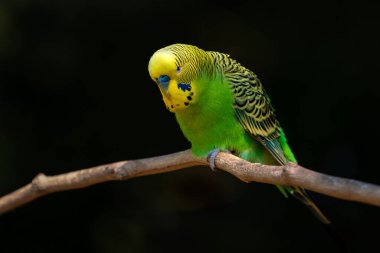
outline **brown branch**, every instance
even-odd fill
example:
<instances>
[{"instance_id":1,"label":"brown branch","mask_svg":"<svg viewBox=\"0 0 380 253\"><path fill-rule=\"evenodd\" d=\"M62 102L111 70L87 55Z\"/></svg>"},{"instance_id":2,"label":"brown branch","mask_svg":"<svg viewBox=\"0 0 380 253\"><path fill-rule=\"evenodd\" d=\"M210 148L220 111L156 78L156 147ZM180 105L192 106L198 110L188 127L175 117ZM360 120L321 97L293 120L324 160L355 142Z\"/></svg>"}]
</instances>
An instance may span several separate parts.
<instances>
[{"instance_id":1,"label":"brown branch","mask_svg":"<svg viewBox=\"0 0 380 253\"><path fill-rule=\"evenodd\" d=\"M207 166L209 162L204 158L198 158L192 155L190 149L172 154L157 157L113 163L53 176L47 176L40 174L35 177L32 182L21 188L0 198L0 214L9 211L45 195L50 193L81 188L96 184L113 180L124 180L136 177L168 172L199 165ZM272 166L250 163L230 154L221 152L217 156L215 161L217 168L230 173L245 182L249 182L254 181L264 183L283 185L299 186L309 190L345 200L355 201L373 205L380 206L380 186L366 183L350 179L344 179L315 172L292 163L282 166Z\"/></svg>"}]
</instances>

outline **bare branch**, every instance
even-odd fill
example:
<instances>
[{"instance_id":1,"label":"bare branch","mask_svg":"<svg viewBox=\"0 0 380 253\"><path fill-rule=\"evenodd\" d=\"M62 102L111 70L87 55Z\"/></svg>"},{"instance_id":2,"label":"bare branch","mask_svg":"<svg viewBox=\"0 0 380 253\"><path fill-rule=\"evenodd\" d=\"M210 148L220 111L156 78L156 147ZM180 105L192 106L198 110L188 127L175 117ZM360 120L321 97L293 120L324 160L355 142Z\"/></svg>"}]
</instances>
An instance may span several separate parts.
<instances>
[{"instance_id":1,"label":"bare branch","mask_svg":"<svg viewBox=\"0 0 380 253\"><path fill-rule=\"evenodd\" d=\"M21 188L0 198L0 214L9 211L45 195L50 193L87 187L99 183L115 180L124 180L137 177L168 172L200 165L207 166L208 164L206 158L198 158L193 155L190 150L184 151L157 157L135 160L118 162L80 170L54 176L47 176L41 173L35 177L32 182ZM345 200L355 201L373 205L380 206L380 186L366 183L350 179L345 179L318 173L302 167L296 164L290 163L284 166L273 166L251 163L230 154L221 152L217 156L215 161L217 168L227 172L246 182L252 181L271 184L299 186L309 190Z\"/></svg>"}]
</instances>

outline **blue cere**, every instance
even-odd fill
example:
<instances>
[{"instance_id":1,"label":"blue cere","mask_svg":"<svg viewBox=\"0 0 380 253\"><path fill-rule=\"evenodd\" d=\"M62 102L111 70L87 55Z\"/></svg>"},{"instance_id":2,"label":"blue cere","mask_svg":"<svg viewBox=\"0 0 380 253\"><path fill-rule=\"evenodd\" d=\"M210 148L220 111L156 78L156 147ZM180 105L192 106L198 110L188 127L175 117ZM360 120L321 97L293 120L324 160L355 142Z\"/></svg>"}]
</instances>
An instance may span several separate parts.
<instances>
[{"instance_id":1,"label":"blue cere","mask_svg":"<svg viewBox=\"0 0 380 253\"><path fill-rule=\"evenodd\" d=\"M183 91L187 91L185 90L190 91L191 91L191 85L190 84L186 84L178 83L178 88L182 90Z\"/></svg>"},{"instance_id":2,"label":"blue cere","mask_svg":"<svg viewBox=\"0 0 380 253\"><path fill-rule=\"evenodd\" d=\"M169 81L170 83L170 78L166 75L161 75L157 80L160 85L166 90L168 89Z\"/></svg>"}]
</instances>

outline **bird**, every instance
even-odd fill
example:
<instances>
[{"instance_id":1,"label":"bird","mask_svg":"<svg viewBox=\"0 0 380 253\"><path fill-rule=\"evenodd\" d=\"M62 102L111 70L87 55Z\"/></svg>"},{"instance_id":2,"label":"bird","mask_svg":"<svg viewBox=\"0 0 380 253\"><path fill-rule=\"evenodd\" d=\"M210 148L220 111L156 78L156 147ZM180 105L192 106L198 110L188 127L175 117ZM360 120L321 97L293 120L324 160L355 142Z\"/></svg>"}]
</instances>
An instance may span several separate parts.
<instances>
[{"instance_id":1,"label":"bird","mask_svg":"<svg viewBox=\"0 0 380 253\"><path fill-rule=\"evenodd\" d=\"M196 157L209 157L211 169L215 168L215 157L218 152L225 151L251 162L272 165L284 165L289 162L298 163L288 143L283 130L278 120L270 99L261 82L255 73L242 65L227 54L214 51L206 51L194 45L176 43L162 48L153 53L149 61L148 70L151 78L157 85L167 109L173 113L184 135L191 144L191 150ZM315 203L308 192L304 189L296 186L276 185L284 197L293 196L307 206L311 211L322 223L327 225L331 222Z\"/></svg>"}]
</instances>

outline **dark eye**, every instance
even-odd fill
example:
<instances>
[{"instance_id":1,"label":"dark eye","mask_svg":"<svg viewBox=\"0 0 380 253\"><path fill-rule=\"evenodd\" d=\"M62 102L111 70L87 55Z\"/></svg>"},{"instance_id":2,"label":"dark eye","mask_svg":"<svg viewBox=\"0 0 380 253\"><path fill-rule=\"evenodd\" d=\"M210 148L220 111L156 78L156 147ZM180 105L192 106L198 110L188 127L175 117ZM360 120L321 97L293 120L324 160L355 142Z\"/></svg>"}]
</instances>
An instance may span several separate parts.
<instances>
[{"instance_id":1,"label":"dark eye","mask_svg":"<svg viewBox=\"0 0 380 253\"><path fill-rule=\"evenodd\" d=\"M161 75L157 80L160 85L166 90L168 87L170 79L167 75Z\"/></svg>"},{"instance_id":2,"label":"dark eye","mask_svg":"<svg viewBox=\"0 0 380 253\"><path fill-rule=\"evenodd\" d=\"M180 73L182 69L179 65L176 70L178 74L179 73Z\"/></svg>"}]
</instances>

